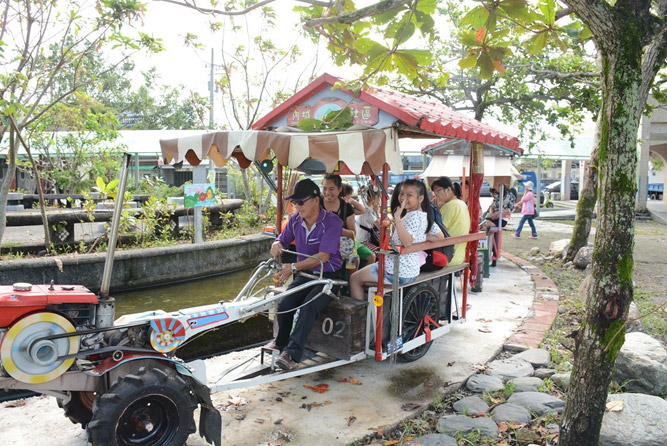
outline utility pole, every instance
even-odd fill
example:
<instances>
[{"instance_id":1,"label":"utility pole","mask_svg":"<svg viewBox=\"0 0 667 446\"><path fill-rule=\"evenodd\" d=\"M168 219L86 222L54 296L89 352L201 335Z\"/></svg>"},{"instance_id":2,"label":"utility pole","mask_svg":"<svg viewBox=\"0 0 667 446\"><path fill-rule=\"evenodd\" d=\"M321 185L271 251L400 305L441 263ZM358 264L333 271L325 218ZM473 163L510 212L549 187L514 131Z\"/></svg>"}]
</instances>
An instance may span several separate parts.
<instances>
[{"instance_id":1,"label":"utility pole","mask_svg":"<svg viewBox=\"0 0 667 446\"><path fill-rule=\"evenodd\" d=\"M214 50L215 49L211 48L210 76L209 83L209 98L210 102L209 115L209 129L214 129L214 90L215 92L214 85Z\"/></svg>"}]
</instances>

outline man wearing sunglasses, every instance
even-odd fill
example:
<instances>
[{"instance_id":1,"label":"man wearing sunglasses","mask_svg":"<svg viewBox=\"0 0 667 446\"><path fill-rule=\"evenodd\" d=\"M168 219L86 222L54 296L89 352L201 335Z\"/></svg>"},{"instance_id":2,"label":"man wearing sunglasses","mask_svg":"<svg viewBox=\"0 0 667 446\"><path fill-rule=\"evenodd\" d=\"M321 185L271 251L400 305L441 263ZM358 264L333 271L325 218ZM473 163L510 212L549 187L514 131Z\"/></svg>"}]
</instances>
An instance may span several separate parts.
<instances>
[{"instance_id":1,"label":"man wearing sunglasses","mask_svg":"<svg viewBox=\"0 0 667 446\"><path fill-rule=\"evenodd\" d=\"M291 196L287 197L293 205L296 212L290 217L283 231L272 246L270 252L274 258L279 258L282 250L294 242L298 253L320 258L323 264L323 277L338 279L342 261L339 249L342 230L342 223L339 217L320 207L320 189L311 179L305 179L297 183ZM276 363L281 369L292 370L302 358L306 341L318 314L332 299L324 294L312 299L323 290L323 285L316 285L285 297L277 304L278 336L265 347L282 351ZM296 263L283 264L277 275L280 282L284 282L291 276L300 271L307 272L319 276L321 266L319 260L299 255ZM313 280L297 274L287 289L290 289ZM299 306L299 315L293 330L292 328L295 312Z\"/></svg>"}]
</instances>

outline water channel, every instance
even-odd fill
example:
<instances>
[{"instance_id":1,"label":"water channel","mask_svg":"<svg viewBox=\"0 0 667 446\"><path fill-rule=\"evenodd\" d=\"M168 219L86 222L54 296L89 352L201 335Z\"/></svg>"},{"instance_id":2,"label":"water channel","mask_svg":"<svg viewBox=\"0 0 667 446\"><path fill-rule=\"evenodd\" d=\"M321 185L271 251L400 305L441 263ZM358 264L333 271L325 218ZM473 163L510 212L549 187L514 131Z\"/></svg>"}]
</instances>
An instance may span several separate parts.
<instances>
[{"instance_id":1,"label":"water channel","mask_svg":"<svg viewBox=\"0 0 667 446\"><path fill-rule=\"evenodd\" d=\"M144 288L126 292L117 292L111 293L116 301L116 317L127 314L137 313L156 310L172 311L216 303L220 301L230 301L234 299L252 274L253 269L245 269L237 272L156 287Z\"/></svg>"}]
</instances>

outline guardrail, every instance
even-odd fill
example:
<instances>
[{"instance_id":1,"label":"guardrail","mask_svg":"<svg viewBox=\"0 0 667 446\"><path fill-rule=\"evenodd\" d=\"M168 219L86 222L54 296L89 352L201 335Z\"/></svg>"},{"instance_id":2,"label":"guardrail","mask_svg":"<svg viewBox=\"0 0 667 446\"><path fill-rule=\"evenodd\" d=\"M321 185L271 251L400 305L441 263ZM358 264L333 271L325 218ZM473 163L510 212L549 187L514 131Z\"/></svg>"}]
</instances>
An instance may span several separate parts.
<instances>
[{"instance_id":1,"label":"guardrail","mask_svg":"<svg viewBox=\"0 0 667 446\"><path fill-rule=\"evenodd\" d=\"M88 199L92 200L96 203L107 200L107 198L100 197L99 193L93 193L88 195L78 194L44 194L44 199L47 203L58 207L69 208L76 207L76 202L80 203ZM39 195L35 194L9 193L7 201L8 206L18 206L22 205L25 209L31 209L39 204ZM133 196L131 201L136 202L139 206L151 197L147 194L138 194Z\"/></svg>"},{"instance_id":2,"label":"guardrail","mask_svg":"<svg viewBox=\"0 0 667 446\"><path fill-rule=\"evenodd\" d=\"M48 221L48 225L52 242L57 245L63 245L74 244L74 225L95 222L105 222L110 221L113 215L113 210L96 210L89 214L86 210L71 209L60 209L58 210L47 210L46 214ZM30 226L43 225L42 214L36 210L26 210L22 211L7 212L6 222L7 226ZM215 227L222 227L224 222L223 214L238 209L242 206L243 200L237 199L228 199L223 204L203 208L208 214L211 225ZM178 207L163 215L158 214L153 218L167 217L161 231L169 231L176 236L181 230L180 217L188 216L193 214L193 208ZM131 214L138 219L143 215L143 210L139 208L123 209Z\"/></svg>"}]
</instances>

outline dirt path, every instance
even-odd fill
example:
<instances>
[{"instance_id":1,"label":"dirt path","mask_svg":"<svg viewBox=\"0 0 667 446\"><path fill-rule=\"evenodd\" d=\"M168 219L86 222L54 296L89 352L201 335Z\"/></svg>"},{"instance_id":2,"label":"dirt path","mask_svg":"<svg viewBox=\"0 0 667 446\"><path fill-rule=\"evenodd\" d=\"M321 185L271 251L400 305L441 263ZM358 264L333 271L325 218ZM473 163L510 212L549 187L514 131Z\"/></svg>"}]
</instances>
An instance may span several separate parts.
<instances>
[{"instance_id":1,"label":"dirt path","mask_svg":"<svg viewBox=\"0 0 667 446\"><path fill-rule=\"evenodd\" d=\"M633 277L635 284L635 300L642 315L650 313L643 321L646 329L653 336L661 338L663 342L667 341L667 225L648 221L637 221L635 227L634 266ZM521 239L516 239L510 236L516 228L517 221L513 217L503 234L502 248L514 254L525 258L529 256L531 248L540 247L540 253L544 255L548 253L551 242L558 240L570 238L573 226L571 224L536 219L538 239L528 239L525 226ZM595 229L594 227L588 240L592 243L594 239ZM657 310L660 305L665 305Z\"/></svg>"}]
</instances>

